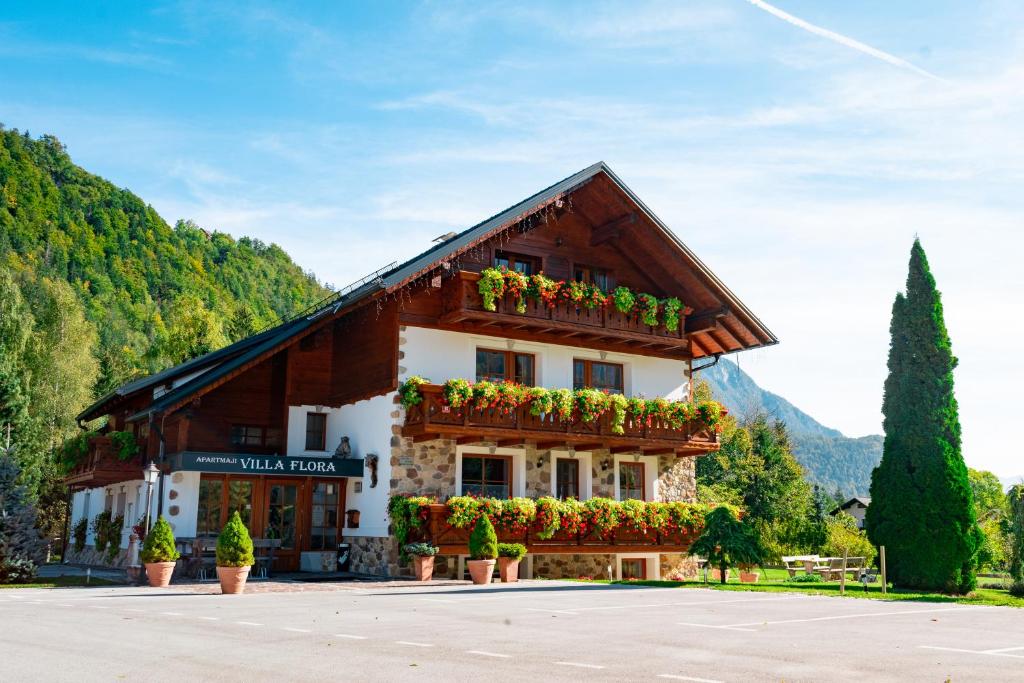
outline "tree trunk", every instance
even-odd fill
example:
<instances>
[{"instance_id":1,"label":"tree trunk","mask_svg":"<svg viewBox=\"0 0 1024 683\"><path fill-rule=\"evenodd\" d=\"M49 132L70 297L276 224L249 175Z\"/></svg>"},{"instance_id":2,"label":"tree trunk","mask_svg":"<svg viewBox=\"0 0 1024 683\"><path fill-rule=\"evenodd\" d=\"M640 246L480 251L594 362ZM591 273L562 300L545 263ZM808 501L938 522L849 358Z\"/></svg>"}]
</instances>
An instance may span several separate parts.
<instances>
[{"instance_id":1,"label":"tree trunk","mask_svg":"<svg viewBox=\"0 0 1024 683\"><path fill-rule=\"evenodd\" d=\"M720 581L722 585L726 584L727 580L727 576L728 566L724 561L720 563Z\"/></svg>"}]
</instances>

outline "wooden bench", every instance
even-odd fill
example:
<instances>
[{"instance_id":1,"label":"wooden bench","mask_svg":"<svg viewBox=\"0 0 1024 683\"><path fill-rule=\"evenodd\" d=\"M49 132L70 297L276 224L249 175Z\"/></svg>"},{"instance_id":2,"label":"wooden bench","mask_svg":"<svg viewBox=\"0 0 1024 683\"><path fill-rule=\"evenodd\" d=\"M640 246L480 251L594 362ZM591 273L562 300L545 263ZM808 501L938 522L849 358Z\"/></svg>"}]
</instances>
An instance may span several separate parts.
<instances>
[{"instance_id":1,"label":"wooden bench","mask_svg":"<svg viewBox=\"0 0 1024 683\"><path fill-rule=\"evenodd\" d=\"M264 539L253 539L254 553L256 562L254 566L254 573L257 578L269 579L271 577L274 554L275 550L281 546L281 539Z\"/></svg>"},{"instance_id":2,"label":"wooden bench","mask_svg":"<svg viewBox=\"0 0 1024 683\"><path fill-rule=\"evenodd\" d=\"M186 576L203 581L216 579L216 551L217 539L212 537L201 537L197 538L181 538L176 540L176 544L184 559L184 572ZM251 578L258 578L269 579L271 575L275 550L281 546L281 539L271 539L255 538L253 544L255 561Z\"/></svg>"}]
</instances>

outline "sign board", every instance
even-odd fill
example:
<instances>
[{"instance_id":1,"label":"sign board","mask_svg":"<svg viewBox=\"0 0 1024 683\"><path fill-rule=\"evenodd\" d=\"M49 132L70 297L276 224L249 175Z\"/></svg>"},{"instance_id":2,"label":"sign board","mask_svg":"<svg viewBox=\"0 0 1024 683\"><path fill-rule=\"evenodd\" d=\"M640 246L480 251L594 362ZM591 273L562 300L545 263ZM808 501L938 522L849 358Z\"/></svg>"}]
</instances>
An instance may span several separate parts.
<instances>
[{"instance_id":1,"label":"sign board","mask_svg":"<svg viewBox=\"0 0 1024 683\"><path fill-rule=\"evenodd\" d=\"M364 460L360 458L317 457L198 452L184 451L173 457L175 470L223 473L292 476L345 477L363 477Z\"/></svg>"}]
</instances>

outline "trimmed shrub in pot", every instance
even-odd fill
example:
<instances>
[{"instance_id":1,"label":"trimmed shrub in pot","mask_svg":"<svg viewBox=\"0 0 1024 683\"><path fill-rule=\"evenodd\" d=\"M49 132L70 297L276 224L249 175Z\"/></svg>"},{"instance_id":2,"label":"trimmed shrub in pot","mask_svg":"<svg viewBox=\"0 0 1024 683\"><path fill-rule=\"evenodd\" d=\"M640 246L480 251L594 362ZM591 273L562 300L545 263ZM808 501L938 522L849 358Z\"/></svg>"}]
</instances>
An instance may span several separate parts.
<instances>
[{"instance_id":1,"label":"trimmed shrub in pot","mask_svg":"<svg viewBox=\"0 0 1024 683\"><path fill-rule=\"evenodd\" d=\"M165 587L169 585L176 562L180 555L176 548L174 536L170 526L163 516L159 516L145 540L140 556L141 561L145 564L146 572L151 587Z\"/></svg>"},{"instance_id":2,"label":"trimmed shrub in pot","mask_svg":"<svg viewBox=\"0 0 1024 683\"><path fill-rule=\"evenodd\" d=\"M491 582L494 568L498 554L496 533L487 515L482 513L477 519L468 543L471 560L467 564L474 584L487 584Z\"/></svg>"},{"instance_id":3,"label":"trimmed shrub in pot","mask_svg":"<svg viewBox=\"0 0 1024 683\"><path fill-rule=\"evenodd\" d=\"M439 548L428 543L419 542L406 545L403 549L407 555L411 556L416 580L421 581L431 581L433 572L435 555L439 552Z\"/></svg>"},{"instance_id":4,"label":"trimmed shrub in pot","mask_svg":"<svg viewBox=\"0 0 1024 683\"><path fill-rule=\"evenodd\" d=\"M247 528L236 509L218 537L216 552L217 573L223 594L235 594L242 593L251 567L255 562L253 551L253 544Z\"/></svg>"},{"instance_id":5,"label":"trimmed shrub in pot","mask_svg":"<svg viewBox=\"0 0 1024 683\"><path fill-rule=\"evenodd\" d=\"M527 549L525 545L518 543L498 543L498 553L499 575L502 583L517 582L518 578L519 563L527 553Z\"/></svg>"}]
</instances>

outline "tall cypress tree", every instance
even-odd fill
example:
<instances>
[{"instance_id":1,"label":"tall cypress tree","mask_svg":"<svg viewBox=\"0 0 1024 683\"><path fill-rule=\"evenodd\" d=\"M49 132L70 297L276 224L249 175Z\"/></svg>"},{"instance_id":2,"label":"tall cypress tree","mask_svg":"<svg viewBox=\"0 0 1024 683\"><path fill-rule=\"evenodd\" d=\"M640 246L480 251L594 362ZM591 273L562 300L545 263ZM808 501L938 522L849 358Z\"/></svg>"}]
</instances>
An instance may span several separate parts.
<instances>
[{"instance_id":1,"label":"tall cypress tree","mask_svg":"<svg viewBox=\"0 0 1024 683\"><path fill-rule=\"evenodd\" d=\"M957 363L944 322L941 299L920 242L916 239L911 252L906 294L898 293L894 302L891 325L891 343L883 405L885 437L882 461L872 474L871 501L865 521L873 543L886 546L888 574L896 585L932 590L965 593L975 588L974 560L981 543L967 471L961 452L961 434L952 372Z\"/></svg>"}]
</instances>

